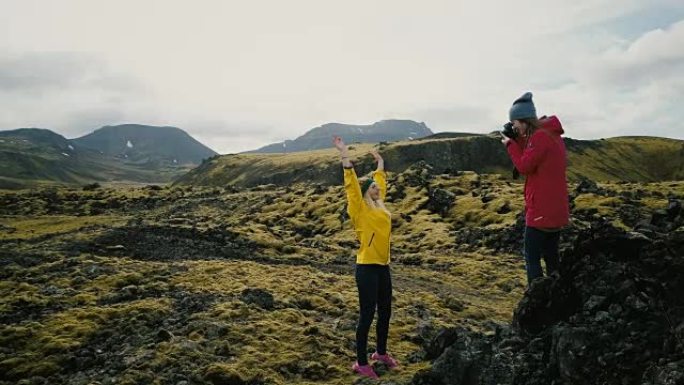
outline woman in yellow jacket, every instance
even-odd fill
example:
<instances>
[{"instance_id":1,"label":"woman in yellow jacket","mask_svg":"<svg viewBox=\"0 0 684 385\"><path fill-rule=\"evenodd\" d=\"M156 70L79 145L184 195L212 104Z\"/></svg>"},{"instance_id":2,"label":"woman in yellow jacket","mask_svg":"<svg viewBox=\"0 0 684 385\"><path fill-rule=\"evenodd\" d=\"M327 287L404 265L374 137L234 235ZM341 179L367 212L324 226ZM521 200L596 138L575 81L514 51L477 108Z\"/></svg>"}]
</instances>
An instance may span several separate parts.
<instances>
[{"instance_id":1,"label":"woman in yellow jacket","mask_svg":"<svg viewBox=\"0 0 684 385\"><path fill-rule=\"evenodd\" d=\"M355 276L358 290L360 309L360 317L356 332L357 361L353 364L352 369L363 376L378 378L368 361L367 352L367 338L376 308L378 312L378 320L376 324L377 348L370 359L384 362L391 369L399 364L387 351L387 341L391 311L392 287L389 265L390 249L391 216L384 204L386 193L386 177L383 158L375 151L371 152L377 162L377 168L371 178L358 179L350 161L347 147L340 137L334 137L334 145L339 150L344 170L344 183L348 204L348 213L350 217L360 245L356 258Z\"/></svg>"}]
</instances>

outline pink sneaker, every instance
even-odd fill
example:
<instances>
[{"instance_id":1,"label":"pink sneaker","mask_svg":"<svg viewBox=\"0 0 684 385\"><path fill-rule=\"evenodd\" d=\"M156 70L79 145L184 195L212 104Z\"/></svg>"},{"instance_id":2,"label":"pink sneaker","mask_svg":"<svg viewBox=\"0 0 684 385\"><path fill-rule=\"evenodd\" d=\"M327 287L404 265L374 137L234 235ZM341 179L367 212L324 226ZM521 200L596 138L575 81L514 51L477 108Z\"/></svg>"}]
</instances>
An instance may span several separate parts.
<instances>
[{"instance_id":1,"label":"pink sneaker","mask_svg":"<svg viewBox=\"0 0 684 385\"><path fill-rule=\"evenodd\" d=\"M383 362L388 368L394 368L398 366L399 364L397 360L393 358L390 354L381 355L376 352L375 352L371 355L371 359L374 360Z\"/></svg>"},{"instance_id":2,"label":"pink sneaker","mask_svg":"<svg viewBox=\"0 0 684 385\"><path fill-rule=\"evenodd\" d=\"M355 362L352 367L352 370L362 376L368 377L374 379L380 379L374 371L371 365L359 365L358 362Z\"/></svg>"}]
</instances>

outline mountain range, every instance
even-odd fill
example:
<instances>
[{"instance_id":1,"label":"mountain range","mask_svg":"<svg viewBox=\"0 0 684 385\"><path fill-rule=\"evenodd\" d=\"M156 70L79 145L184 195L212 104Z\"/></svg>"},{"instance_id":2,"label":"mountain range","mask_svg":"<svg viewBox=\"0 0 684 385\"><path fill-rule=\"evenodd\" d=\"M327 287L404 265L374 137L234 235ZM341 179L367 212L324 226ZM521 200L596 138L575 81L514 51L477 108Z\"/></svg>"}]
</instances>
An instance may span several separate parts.
<instances>
[{"instance_id":1,"label":"mountain range","mask_svg":"<svg viewBox=\"0 0 684 385\"><path fill-rule=\"evenodd\" d=\"M200 163L203 159L216 155L214 151L201 144L179 128L136 125L122 125L118 126L106 126L80 138L68 139L48 129L24 128L0 132L0 188L20 188L52 183L69 184L81 184L95 182L110 182L167 183Z\"/></svg>"},{"instance_id":2,"label":"mountain range","mask_svg":"<svg viewBox=\"0 0 684 385\"><path fill-rule=\"evenodd\" d=\"M312 129L295 139L271 144L246 153L285 153L307 151L326 148L330 147L332 135L342 136L349 143L359 142L364 143L377 143L385 141L389 142L403 140L413 140L434 134L425 124L409 120L383 120L370 125L353 125L337 123L329 123Z\"/></svg>"},{"instance_id":3,"label":"mountain range","mask_svg":"<svg viewBox=\"0 0 684 385\"><path fill-rule=\"evenodd\" d=\"M286 185L295 182L311 182L336 185L341 182L341 172L336 151L330 147L332 135L341 135L349 145L359 173L370 171L373 167L372 158L366 154L375 146L385 158L387 170L400 173L420 160L432 166L435 173L453 173L464 170L482 173L497 173L509 177L512 166L496 134L433 133L425 124L406 120L386 120L364 126L330 123L312 129L296 139L266 146L252 152L220 156L179 128L148 126L136 124L105 126L79 138L68 139L47 129L25 128L0 132L0 188L22 188L54 183L76 185L97 182L148 183L170 183L212 186L232 185L246 187L264 184ZM647 182L684 179L684 141L657 137L620 137L600 140L579 140L565 138L569 160L568 176L572 181L587 177L595 180Z\"/></svg>"},{"instance_id":4,"label":"mountain range","mask_svg":"<svg viewBox=\"0 0 684 385\"><path fill-rule=\"evenodd\" d=\"M179 128L150 126L137 124L126 124L113 126L104 126L80 138L68 139L48 129L24 128L0 132L0 163L3 167L0 173L0 188L20 188L44 184L80 184L96 182L168 183L209 158L218 154ZM384 120L370 125L354 125L330 123L312 129L296 139L266 146L252 152L261 153L294 152L309 151L329 147L332 135L341 135L351 143L359 142L372 143L419 139L433 134L425 124L407 120Z\"/></svg>"}]
</instances>

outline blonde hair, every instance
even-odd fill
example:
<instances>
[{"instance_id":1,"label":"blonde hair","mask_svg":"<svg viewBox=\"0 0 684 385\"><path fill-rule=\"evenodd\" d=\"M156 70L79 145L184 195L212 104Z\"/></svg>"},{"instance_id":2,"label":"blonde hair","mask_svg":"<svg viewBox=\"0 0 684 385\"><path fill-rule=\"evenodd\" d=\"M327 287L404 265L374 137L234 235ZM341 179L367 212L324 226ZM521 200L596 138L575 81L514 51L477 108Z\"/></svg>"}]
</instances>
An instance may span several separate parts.
<instances>
[{"instance_id":1,"label":"blonde hair","mask_svg":"<svg viewBox=\"0 0 684 385\"><path fill-rule=\"evenodd\" d=\"M386 207L382 199L374 200L370 197L369 188L362 197L368 207L375 209L380 209L384 211L389 215L392 215ZM362 186L367 180L371 178L371 176L365 176L358 179L360 186Z\"/></svg>"}]
</instances>

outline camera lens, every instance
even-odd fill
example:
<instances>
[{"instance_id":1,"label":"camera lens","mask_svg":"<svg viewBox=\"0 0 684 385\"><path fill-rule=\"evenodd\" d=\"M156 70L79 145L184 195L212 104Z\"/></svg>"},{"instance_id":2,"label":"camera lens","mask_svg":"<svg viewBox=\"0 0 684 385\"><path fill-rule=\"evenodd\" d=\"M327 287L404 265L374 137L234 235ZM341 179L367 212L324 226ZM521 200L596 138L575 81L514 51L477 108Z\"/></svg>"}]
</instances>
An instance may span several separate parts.
<instances>
[{"instance_id":1,"label":"camera lens","mask_svg":"<svg viewBox=\"0 0 684 385\"><path fill-rule=\"evenodd\" d=\"M517 133L513 127L513 123L509 122L505 124L504 123L502 133L509 138L513 139L517 137Z\"/></svg>"}]
</instances>

